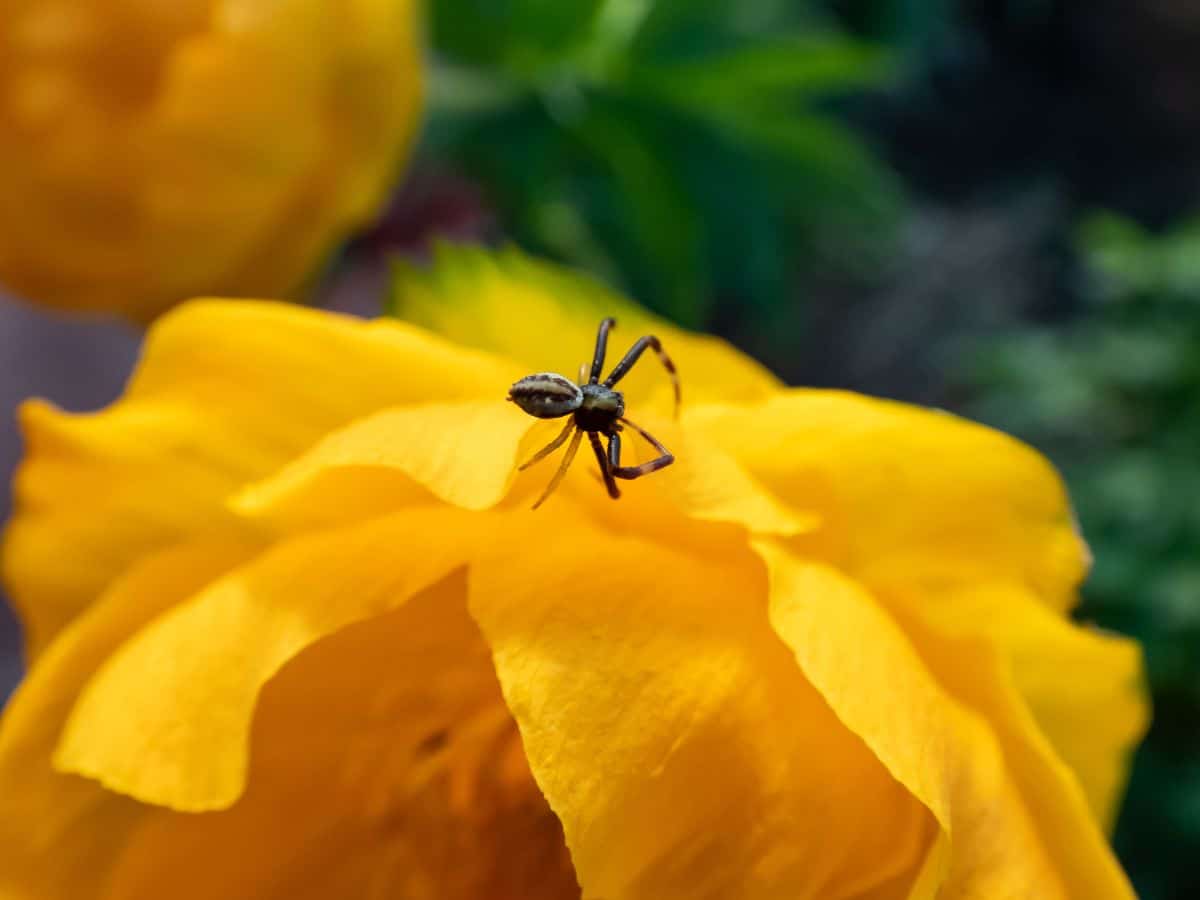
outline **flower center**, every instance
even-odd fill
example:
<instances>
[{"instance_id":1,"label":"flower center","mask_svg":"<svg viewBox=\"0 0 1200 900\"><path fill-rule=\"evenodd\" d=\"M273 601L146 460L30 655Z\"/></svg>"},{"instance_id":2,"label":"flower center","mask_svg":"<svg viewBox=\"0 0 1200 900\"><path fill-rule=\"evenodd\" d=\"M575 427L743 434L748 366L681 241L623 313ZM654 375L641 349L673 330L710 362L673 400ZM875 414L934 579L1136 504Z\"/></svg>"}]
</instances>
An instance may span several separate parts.
<instances>
[{"instance_id":1,"label":"flower center","mask_svg":"<svg viewBox=\"0 0 1200 900\"><path fill-rule=\"evenodd\" d=\"M306 733L307 746L278 747L293 760L298 750L313 755L301 765L307 772L288 775L285 784L311 783L322 814L333 820L312 868L343 870L329 885L334 895L349 897L455 900L575 900L581 895L559 823L532 777L516 725L503 700L488 646L467 611L465 578L459 574L411 599L398 610L347 629L304 652L269 687L261 715L266 732L275 716L286 717L288 733ZM264 746L260 766L269 780L269 751Z\"/></svg>"},{"instance_id":2,"label":"flower center","mask_svg":"<svg viewBox=\"0 0 1200 900\"><path fill-rule=\"evenodd\" d=\"M371 816L385 837L388 864L379 870L379 878L388 882L395 897L468 898L572 900L581 896L559 824L532 777L514 721L501 702L487 706L447 729L432 732L387 774L393 781L390 790L379 795Z\"/></svg>"}]
</instances>

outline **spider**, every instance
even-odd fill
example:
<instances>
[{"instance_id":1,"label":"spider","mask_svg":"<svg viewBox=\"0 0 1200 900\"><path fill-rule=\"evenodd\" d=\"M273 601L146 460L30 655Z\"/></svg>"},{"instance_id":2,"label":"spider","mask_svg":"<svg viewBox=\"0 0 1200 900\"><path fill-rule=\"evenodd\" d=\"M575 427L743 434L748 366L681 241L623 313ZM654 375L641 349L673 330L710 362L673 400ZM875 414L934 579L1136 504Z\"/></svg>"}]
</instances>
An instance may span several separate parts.
<instances>
[{"instance_id":1,"label":"spider","mask_svg":"<svg viewBox=\"0 0 1200 900\"><path fill-rule=\"evenodd\" d=\"M615 479L636 479L674 463L674 456L654 437L624 416L625 408L623 394L613 388L631 369L647 348L653 348L673 382L677 417L681 398L680 383L673 363L664 351L658 338L652 335L640 337L601 384L600 376L604 363L609 331L617 322L610 317L600 323L589 376L587 364L580 366L578 385L562 375L547 372L528 375L512 385L507 399L532 416L544 419L571 417L560 434L518 469L525 470L548 456L571 438L561 465L532 509L537 509L556 489L573 461L584 433L588 435L597 459L609 496L615 500L621 496ZM621 466L621 434L624 427L633 430L653 446L660 456L638 466ZM607 454L602 446L601 435L608 439Z\"/></svg>"}]
</instances>

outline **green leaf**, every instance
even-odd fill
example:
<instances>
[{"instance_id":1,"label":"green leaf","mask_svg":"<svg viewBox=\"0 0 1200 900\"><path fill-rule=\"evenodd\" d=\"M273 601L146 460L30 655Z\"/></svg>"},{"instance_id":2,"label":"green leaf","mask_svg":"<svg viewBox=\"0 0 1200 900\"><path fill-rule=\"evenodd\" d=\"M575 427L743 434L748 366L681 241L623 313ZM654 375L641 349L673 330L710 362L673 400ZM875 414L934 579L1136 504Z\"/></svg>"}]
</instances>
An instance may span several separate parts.
<instances>
[{"instance_id":1,"label":"green leaf","mask_svg":"<svg viewBox=\"0 0 1200 900\"><path fill-rule=\"evenodd\" d=\"M889 72L889 55L877 46L842 36L825 34L780 36L682 62L644 63L630 71L629 82L631 91L661 98L683 109L721 106L737 109L744 114L747 105L759 108L769 105L784 97L822 94L863 88L876 83Z\"/></svg>"},{"instance_id":2,"label":"green leaf","mask_svg":"<svg viewBox=\"0 0 1200 900\"><path fill-rule=\"evenodd\" d=\"M430 27L433 45L441 55L450 57L459 64L496 65L503 57L512 38L510 5L502 0L434 0L430 6Z\"/></svg>"},{"instance_id":3,"label":"green leaf","mask_svg":"<svg viewBox=\"0 0 1200 900\"><path fill-rule=\"evenodd\" d=\"M794 277L808 258L870 271L881 257L890 219L901 198L895 182L855 134L814 108L818 100L871 83L889 71L885 54L832 31L821 3L790 0L586 0L577 4L534 0L435 0L435 34L438 58L424 152L479 182L505 233L536 251L597 271L683 324L702 325L717 294L737 299L739 324L767 332L782 309L794 327ZM838 259L829 250L848 248Z\"/></svg>"},{"instance_id":4,"label":"green leaf","mask_svg":"<svg viewBox=\"0 0 1200 900\"><path fill-rule=\"evenodd\" d=\"M815 8L818 4L801 0L686 0L655 0L636 37L632 55L640 59L671 59L688 58L759 35L825 18Z\"/></svg>"},{"instance_id":5,"label":"green leaf","mask_svg":"<svg viewBox=\"0 0 1200 900\"><path fill-rule=\"evenodd\" d=\"M614 244L627 235L634 240L624 251L636 260L633 286L647 304L690 328L701 325L707 294L704 262L701 256L701 223L695 203L679 177L671 150L643 131L613 103L592 102L587 116L572 128L572 133L593 157L611 185L608 198L615 218L608 223L609 242Z\"/></svg>"},{"instance_id":6,"label":"green leaf","mask_svg":"<svg viewBox=\"0 0 1200 900\"><path fill-rule=\"evenodd\" d=\"M428 103L430 116L445 121L496 113L520 103L526 97L523 87L486 70L455 65L444 61L435 61L428 67Z\"/></svg>"},{"instance_id":7,"label":"green leaf","mask_svg":"<svg viewBox=\"0 0 1200 900\"><path fill-rule=\"evenodd\" d=\"M1132 221L1116 215L1101 213L1087 217L1077 229L1077 240L1095 270L1111 282L1107 285L1109 297L1116 295L1128 300L1130 294L1168 294L1200 301L1200 219L1185 221L1163 235L1153 235Z\"/></svg>"},{"instance_id":8,"label":"green leaf","mask_svg":"<svg viewBox=\"0 0 1200 900\"><path fill-rule=\"evenodd\" d=\"M457 62L491 67L528 81L536 79L540 72L553 67L571 54L588 35L597 16L611 0L434 0L431 10L433 44L441 54L451 57Z\"/></svg>"},{"instance_id":9,"label":"green leaf","mask_svg":"<svg viewBox=\"0 0 1200 900\"><path fill-rule=\"evenodd\" d=\"M753 116L720 120L716 125L757 154L785 168L791 177L791 197L794 202L818 210L823 214L843 219L865 216L883 221L892 219L900 207L902 194L898 181L865 146L861 139L847 128L827 118L804 114L769 118Z\"/></svg>"}]
</instances>

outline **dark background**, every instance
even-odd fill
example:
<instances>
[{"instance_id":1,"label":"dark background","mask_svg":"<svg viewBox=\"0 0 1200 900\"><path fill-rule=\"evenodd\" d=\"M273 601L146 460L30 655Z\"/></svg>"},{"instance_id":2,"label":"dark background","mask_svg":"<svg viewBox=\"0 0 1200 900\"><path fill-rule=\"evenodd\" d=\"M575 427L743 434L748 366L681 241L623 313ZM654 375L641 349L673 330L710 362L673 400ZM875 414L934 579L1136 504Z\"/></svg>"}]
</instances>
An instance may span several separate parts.
<instances>
[{"instance_id":1,"label":"dark background","mask_svg":"<svg viewBox=\"0 0 1200 900\"><path fill-rule=\"evenodd\" d=\"M383 260L390 254L419 254L435 235L519 244L591 270L682 324L721 333L797 384L834 385L960 411L1015 433L1049 454L1064 472L1098 562L1078 616L1138 637L1145 645L1155 704L1155 725L1140 752L1115 843L1146 900L1184 900L1200 890L1200 369L1200 4L1172 0L929 0L744 1L660 0L645 16L618 15L638 3L435 0L432 19L431 111L421 152L384 217L341 252L316 300L356 311L376 308ZM0 470L10 471L19 453L11 411L23 396L45 395L72 409L95 408L117 394L137 349L134 330L115 322L73 322L0 300ZM12 686L18 671L15 625L0 623L0 685Z\"/></svg>"}]
</instances>

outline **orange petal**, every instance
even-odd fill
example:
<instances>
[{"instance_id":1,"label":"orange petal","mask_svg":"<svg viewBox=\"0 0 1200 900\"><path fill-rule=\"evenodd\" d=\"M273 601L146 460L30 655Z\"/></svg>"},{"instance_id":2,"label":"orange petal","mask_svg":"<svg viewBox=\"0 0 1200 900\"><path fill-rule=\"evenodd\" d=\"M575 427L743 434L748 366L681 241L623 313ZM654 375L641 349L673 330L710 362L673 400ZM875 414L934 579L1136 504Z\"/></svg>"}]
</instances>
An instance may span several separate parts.
<instances>
[{"instance_id":1,"label":"orange petal","mask_svg":"<svg viewBox=\"0 0 1200 900\"><path fill-rule=\"evenodd\" d=\"M531 456L561 425L556 421L548 430L506 403L435 404L383 411L334 433L273 477L251 486L233 501L238 513L267 521L283 531L352 521L363 516L383 514L433 497L466 509L486 509L501 503L514 479L516 463ZM813 517L784 508L727 455L667 420L648 420L677 455L675 464L638 482L622 482L623 499L615 505L593 478L599 474L592 459L577 461L562 493L573 495L616 530L679 530L681 515L697 521L735 524L757 533L795 535L816 526ZM560 458L556 456L520 477L518 492L522 503L549 478ZM626 431L626 462L642 451Z\"/></svg>"},{"instance_id":2,"label":"orange petal","mask_svg":"<svg viewBox=\"0 0 1200 900\"><path fill-rule=\"evenodd\" d=\"M485 524L485 518L441 508L418 510L340 530L318 533L281 544L228 574L138 632L110 657L85 687L66 724L54 759L57 768L97 779L108 788L150 803L188 811L228 808L245 788L251 724L260 689L284 664L308 645L344 626L402 605L412 594L437 581L463 563Z\"/></svg>"},{"instance_id":3,"label":"orange petal","mask_svg":"<svg viewBox=\"0 0 1200 900\"><path fill-rule=\"evenodd\" d=\"M902 603L905 614L923 629L955 640L985 647L984 657L994 661L971 677L990 682L991 705L1002 704L1026 753L1035 753L1051 768L1060 769L1063 762L1070 771L1067 781L1078 780L1092 814L1106 832L1111 829L1125 785L1132 754L1148 725L1148 700L1139 646L1129 639L1080 626L1058 616L1028 596L1027 590L1015 585L994 583L938 592L898 588L884 595L889 601ZM1070 803L1078 799L1071 790Z\"/></svg>"},{"instance_id":4,"label":"orange petal","mask_svg":"<svg viewBox=\"0 0 1200 900\"><path fill-rule=\"evenodd\" d=\"M996 579L1020 580L1055 610L1070 608L1090 559L1076 528L1063 485L1051 465L1034 450L999 432L944 413L838 391L790 390L756 406L696 409L687 421L732 455L763 484L795 508L818 513L824 528L801 548L835 563L868 584L903 580L915 584L966 583Z\"/></svg>"},{"instance_id":5,"label":"orange petal","mask_svg":"<svg viewBox=\"0 0 1200 900\"><path fill-rule=\"evenodd\" d=\"M0 726L0 789L5 813L0 819L0 897L45 900L76 900L93 896L124 842L146 813L145 808L124 797L109 793L90 781L53 770L50 758L64 722L83 687L115 647L162 612L242 560L252 550L235 542L210 542L179 546L146 558L111 586L107 592L59 636L32 668L6 707Z\"/></svg>"},{"instance_id":6,"label":"orange petal","mask_svg":"<svg viewBox=\"0 0 1200 900\"><path fill-rule=\"evenodd\" d=\"M771 571L771 623L802 669L841 720L869 745L888 770L933 812L947 841L948 865L942 890L945 896L1132 898L1132 891L1064 767L1029 741L1031 734L988 677L987 648L943 646L923 633L914 648L902 630L859 585L824 564L800 559L764 541L757 546Z\"/></svg>"},{"instance_id":7,"label":"orange petal","mask_svg":"<svg viewBox=\"0 0 1200 900\"><path fill-rule=\"evenodd\" d=\"M16 511L4 543L4 578L26 625L31 653L35 656L62 626L88 604L124 568L144 554L188 536L235 526L224 502L240 485L269 474L332 430L375 410L395 405L501 396L514 375L509 368L474 351L457 348L408 325L387 321L372 323L280 304L204 300L184 305L151 329L140 365L124 397L106 411L86 416L66 415L39 403L26 405L21 418L28 450L15 484Z\"/></svg>"},{"instance_id":8,"label":"orange petal","mask_svg":"<svg viewBox=\"0 0 1200 900\"><path fill-rule=\"evenodd\" d=\"M119 855L105 900L142 900L169 896L173 900L322 900L345 897L403 897L407 900L561 900L578 894L559 826L524 766L516 730L503 705L487 646L466 611L466 579L460 573L419 594L397 610L345 628L299 653L263 688L255 718L251 770L246 793L228 810L194 815L157 810L131 837Z\"/></svg>"},{"instance_id":9,"label":"orange petal","mask_svg":"<svg viewBox=\"0 0 1200 900\"><path fill-rule=\"evenodd\" d=\"M499 400L491 402L428 405L390 409L359 420L332 434L273 476L246 489L232 503L240 514L296 525L311 525L347 521L437 499L465 509L481 510L494 506L504 497L516 471L518 446L537 421Z\"/></svg>"},{"instance_id":10,"label":"orange petal","mask_svg":"<svg viewBox=\"0 0 1200 900\"><path fill-rule=\"evenodd\" d=\"M532 772L561 821L584 895L612 900L750 897L835 898L861 896L880 884L912 883L932 830L928 814L836 719L767 624L762 568L739 542L698 554L554 519L555 509L545 521L514 518L469 571L472 611L491 647L504 696L520 727Z\"/></svg>"}]
</instances>

